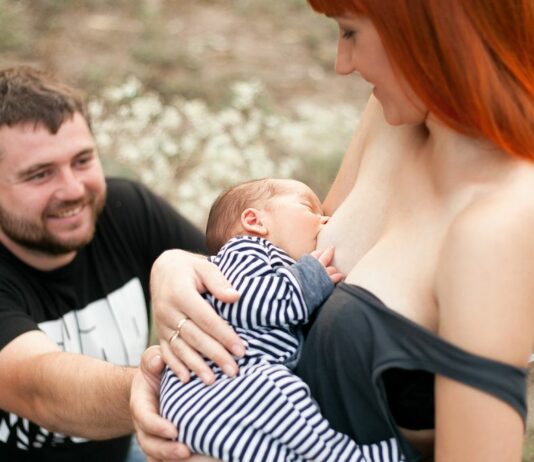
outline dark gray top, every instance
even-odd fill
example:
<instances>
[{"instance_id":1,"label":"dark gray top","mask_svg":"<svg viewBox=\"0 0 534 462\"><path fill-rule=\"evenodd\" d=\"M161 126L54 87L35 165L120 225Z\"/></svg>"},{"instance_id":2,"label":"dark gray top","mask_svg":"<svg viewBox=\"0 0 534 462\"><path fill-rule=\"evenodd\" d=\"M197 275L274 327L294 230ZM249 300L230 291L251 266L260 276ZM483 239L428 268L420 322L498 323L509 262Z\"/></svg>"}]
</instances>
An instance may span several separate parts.
<instances>
[{"instance_id":1,"label":"dark gray top","mask_svg":"<svg viewBox=\"0 0 534 462\"><path fill-rule=\"evenodd\" d=\"M508 403L526 420L526 400L527 370L472 354L442 339L426 329L387 307L380 299L361 287L342 283L337 286L332 295L324 304L307 338L297 371L310 386L312 394L318 401L322 411L335 429L347 434L359 443L375 443L396 436L408 461L420 461L420 456L400 434L398 427L421 429L434 427L434 375L438 374L486 392Z\"/></svg>"}]
</instances>

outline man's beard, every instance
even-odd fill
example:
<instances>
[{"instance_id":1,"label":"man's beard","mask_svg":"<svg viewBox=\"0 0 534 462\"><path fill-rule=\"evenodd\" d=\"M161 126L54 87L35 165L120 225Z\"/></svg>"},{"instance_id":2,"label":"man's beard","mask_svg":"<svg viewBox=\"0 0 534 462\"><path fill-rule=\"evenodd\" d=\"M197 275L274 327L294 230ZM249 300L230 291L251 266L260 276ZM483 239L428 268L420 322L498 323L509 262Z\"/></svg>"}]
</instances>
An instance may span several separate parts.
<instances>
[{"instance_id":1,"label":"man's beard","mask_svg":"<svg viewBox=\"0 0 534 462\"><path fill-rule=\"evenodd\" d=\"M92 215L91 229L82 238L72 239L61 239L55 236L47 230L44 224L46 219L43 217L40 222L31 221L8 212L0 206L0 228L4 234L14 242L25 248L39 253L57 256L69 253L78 250L88 244L93 238L96 226L96 220L104 208L106 195L105 192L97 196L87 193L83 200L71 202L64 202L55 207L59 210L83 204L91 209Z\"/></svg>"}]
</instances>

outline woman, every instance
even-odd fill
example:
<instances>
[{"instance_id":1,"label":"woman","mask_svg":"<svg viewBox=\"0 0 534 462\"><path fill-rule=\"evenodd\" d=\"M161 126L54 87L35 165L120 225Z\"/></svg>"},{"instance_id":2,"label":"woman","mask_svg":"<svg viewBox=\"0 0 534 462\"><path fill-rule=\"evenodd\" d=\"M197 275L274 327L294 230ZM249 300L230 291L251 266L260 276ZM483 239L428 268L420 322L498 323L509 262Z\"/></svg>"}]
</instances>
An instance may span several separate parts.
<instances>
[{"instance_id":1,"label":"woman","mask_svg":"<svg viewBox=\"0 0 534 462\"><path fill-rule=\"evenodd\" d=\"M396 436L408 461L417 461L427 456L449 461L520 461L524 429L526 369L534 338L534 134L534 3L530 0L308 0L314 9L334 18L341 28L335 69L340 75L357 72L374 86L374 91L323 208L332 218L320 236L319 248L335 245L337 267L348 275L324 306L307 339L299 370L332 425L362 443L374 442ZM212 267L195 257L176 252L161 256L154 270L155 309L161 339L170 339L178 322L187 318L172 346L162 340L163 357L185 381L191 368L209 382L212 376L198 352L214 360L230 373L237 372L229 351L240 355L239 339L192 292L207 289L224 299L235 297ZM155 398L139 374L133 397L148 397L133 406L145 450L158 457L167 459L172 446L153 437L164 424L152 414Z\"/></svg>"}]
</instances>

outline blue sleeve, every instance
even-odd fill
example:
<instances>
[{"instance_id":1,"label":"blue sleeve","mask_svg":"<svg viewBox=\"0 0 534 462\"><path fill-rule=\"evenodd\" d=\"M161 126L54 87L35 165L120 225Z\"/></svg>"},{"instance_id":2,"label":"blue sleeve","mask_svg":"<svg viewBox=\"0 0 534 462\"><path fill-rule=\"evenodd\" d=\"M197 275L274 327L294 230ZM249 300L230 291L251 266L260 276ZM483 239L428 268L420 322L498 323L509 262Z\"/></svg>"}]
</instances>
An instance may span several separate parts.
<instances>
[{"instance_id":1,"label":"blue sleeve","mask_svg":"<svg viewBox=\"0 0 534 462\"><path fill-rule=\"evenodd\" d=\"M290 269L298 281L302 289L307 306L312 310L316 308L332 293L334 286L327 273L323 265L315 258L309 255L305 255L294 264Z\"/></svg>"}]
</instances>

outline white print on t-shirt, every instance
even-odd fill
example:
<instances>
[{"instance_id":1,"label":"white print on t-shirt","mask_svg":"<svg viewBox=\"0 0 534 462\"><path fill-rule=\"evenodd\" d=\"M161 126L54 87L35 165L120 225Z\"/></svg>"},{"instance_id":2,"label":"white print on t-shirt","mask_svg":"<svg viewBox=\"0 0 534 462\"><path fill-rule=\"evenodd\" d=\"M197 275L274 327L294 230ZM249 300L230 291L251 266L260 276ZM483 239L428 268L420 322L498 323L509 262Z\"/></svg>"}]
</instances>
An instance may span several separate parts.
<instances>
[{"instance_id":1,"label":"white print on t-shirt","mask_svg":"<svg viewBox=\"0 0 534 462\"><path fill-rule=\"evenodd\" d=\"M61 318L56 320L40 323L39 328L44 332L65 351L73 353L79 353L105 360L118 365L127 366L138 366L141 354L147 346L148 334L148 328L147 309L141 284L138 278L134 278L120 288L111 293L105 298L93 302L83 309L71 311Z\"/></svg>"},{"instance_id":2,"label":"white print on t-shirt","mask_svg":"<svg viewBox=\"0 0 534 462\"><path fill-rule=\"evenodd\" d=\"M70 311L61 318L37 324L39 328L44 332L66 352L80 353L123 366L135 366L139 365L141 355L148 343L148 326L147 305L139 278L134 278L123 286L109 294L104 298L91 303L81 310ZM17 445L19 449L39 448L46 444L60 444L68 440L75 442L87 441L82 438L69 437L59 433L50 434L46 429L40 427L30 442L29 421L9 413L9 419L0 419L0 442L6 442L12 432L16 432Z\"/></svg>"}]
</instances>

